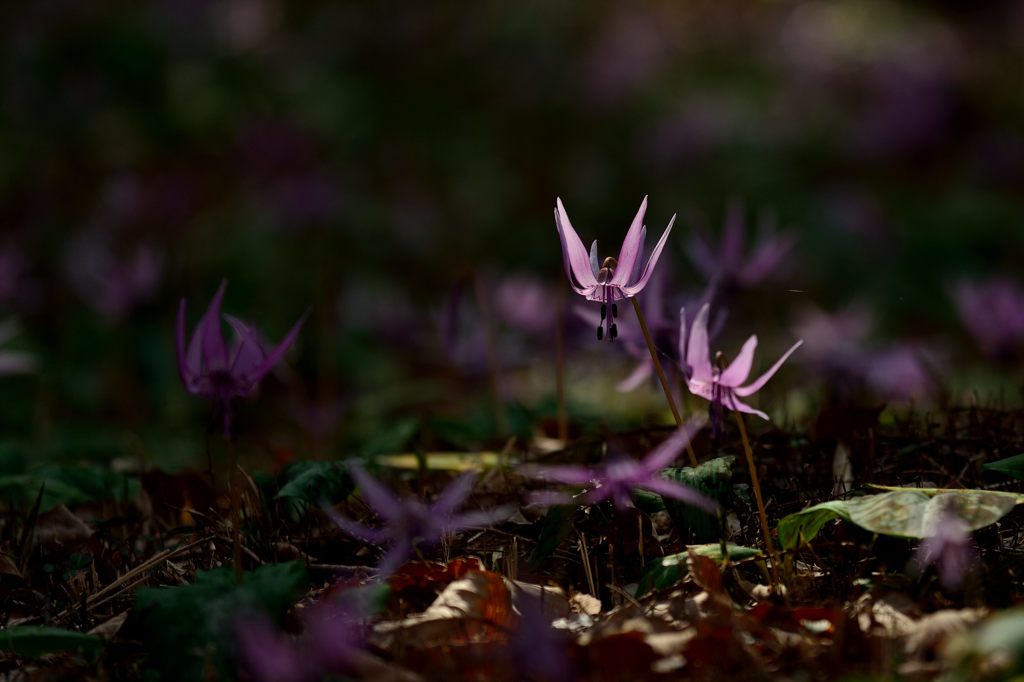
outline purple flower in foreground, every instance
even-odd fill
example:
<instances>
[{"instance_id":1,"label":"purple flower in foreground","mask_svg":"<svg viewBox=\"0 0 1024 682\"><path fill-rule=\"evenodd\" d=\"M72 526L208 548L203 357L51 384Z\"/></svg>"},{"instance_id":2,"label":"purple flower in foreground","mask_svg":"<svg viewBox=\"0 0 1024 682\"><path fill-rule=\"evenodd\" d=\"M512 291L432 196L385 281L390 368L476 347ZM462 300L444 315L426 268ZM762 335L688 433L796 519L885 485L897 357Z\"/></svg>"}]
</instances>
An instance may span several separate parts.
<instances>
[{"instance_id":1,"label":"purple flower in foreground","mask_svg":"<svg viewBox=\"0 0 1024 682\"><path fill-rule=\"evenodd\" d=\"M223 338L221 323L221 306L227 283L225 279L219 288L197 326L186 348L185 330L186 299L182 299L178 312L176 345L179 374L188 392L213 399L223 411L225 436L230 434L230 403L232 399L249 395L267 373L271 371L294 341L308 314L300 318L280 343L269 352L265 351L265 345L255 328L230 315L223 315L237 336L234 345L229 349Z\"/></svg>"},{"instance_id":2,"label":"purple flower in foreground","mask_svg":"<svg viewBox=\"0 0 1024 682\"><path fill-rule=\"evenodd\" d=\"M634 507L631 494L634 489L643 489L663 496L682 501L712 513L718 508L715 502L695 489L661 477L661 471L671 465L703 425L702 421L692 419L640 461L624 457L611 458L607 463L596 467L576 466L563 466L524 468L524 472L533 477L572 485L591 486L583 495L582 501L587 504L593 504L610 499L618 509L625 510ZM538 502L551 503L569 501L565 496L543 493L536 497Z\"/></svg>"},{"instance_id":3,"label":"purple flower in foreground","mask_svg":"<svg viewBox=\"0 0 1024 682\"><path fill-rule=\"evenodd\" d=\"M998 277L978 283L962 282L956 286L953 296L957 311L964 325L977 342L983 352L991 357L1002 360L1013 358L1024 349L1024 290L1010 278Z\"/></svg>"},{"instance_id":4,"label":"purple flower in foreground","mask_svg":"<svg viewBox=\"0 0 1024 682\"><path fill-rule=\"evenodd\" d=\"M363 636L359 620L351 608L332 603L321 603L310 608L304 620L305 632L301 638L294 640L279 632L267 617L260 614L239 619L236 630L240 656L251 674L257 680L271 682L302 682L322 679L325 674L346 674L356 672L362 655Z\"/></svg>"},{"instance_id":5,"label":"purple flower in foreground","mask_svg":"<svg viewBox=\"0 0 1024 682\"><path fill-rule=\"evenodd\" d=\"M416 499L406 499L396 496L367 473L360 463L354 462L349 466L365 502L376 511L386 525L381 528L372 528L346 518L331 508L325 506L325 511L340 528L351 536L372 544L388 546L387 552L377 567L382 577L391 574L411 555L417 546L428 546L438 544L446 537L466 528L485 527L507 516L507 510L503 509L456 514L455 510L462 505L472 491L477 476L471 472L463 474L445 488L431 506Z\"/></svg>"},{"instance_id":6,"label":"purple flower in foreground","mask_svg":"<svg viewBox=\"0 0 1024 682\"><path fill-rule=\"evenodd\" d=\"M757 415L768 421L768 415L742 402L737 398L750 396L762 388L778 370L785 361L804 341L798 341L767 371L751 383L744 385L752 370L754 352L757 345L757 336L753 335L745 342L739 354L727 368L722 369L712 365L707 328L710 305L704 304L693 323L687 344L685 312L680 311L680 354L684 355L688 371L687 385L691 393L710 401L715 405L723 405L733 410Z\"/></svg>"},{"instance_id":7,"label":"purple flower in foreground","mask_svg":"<svg viewBox=\"0 0 1024 682\"><path fill-rule=\"evenodd\" d=\"M931 563L936 566L941 583L945 589L951 590L960 586L974 558L974 551L971 545L969 526L955 513L946 511L940 515L929 536L922 540L915 553L912 563L915 571L920 572Z\"/></svg>"},{"instance_id":8,"label":"purple flower in foreground","mask_svg":"<svg viewBox=\"0 0 1024 682\"><path fill-rule=\"evenodd\" d=\"M745 256L743 206L737 202L728 207L721 242L715 246L695 233L691 238L687 250L691 260L709 281L725 284L737 284L744 287L754 286L769 278L779 269L794 243L793 235L776 233L763 224L758 242L749 256Z\"/></svg>"},{"instance_id":9,"label":"purple flower in foreground","mask_svg":"<svg viewBox=\"0 0 1024 682\"><path fill-rule=\"evenodd\" d=\"M565 271L574 291L590 300L602 303L601 319L605 326L598 326L598 338L614 339L617 334L617 325L612 321L617 315L617 302L635 296L647 285L670 233L675 220L674 215L655 247L647 263L643 266L643 254L646 231L643 221L647 206L647 197L645 197L629 229L620 249L618 258L608 257L599 262L596 240L592 244L589 254L570 222L560 198L556 199L555 220L562 248Z\"/></svg>"}]
</instances>

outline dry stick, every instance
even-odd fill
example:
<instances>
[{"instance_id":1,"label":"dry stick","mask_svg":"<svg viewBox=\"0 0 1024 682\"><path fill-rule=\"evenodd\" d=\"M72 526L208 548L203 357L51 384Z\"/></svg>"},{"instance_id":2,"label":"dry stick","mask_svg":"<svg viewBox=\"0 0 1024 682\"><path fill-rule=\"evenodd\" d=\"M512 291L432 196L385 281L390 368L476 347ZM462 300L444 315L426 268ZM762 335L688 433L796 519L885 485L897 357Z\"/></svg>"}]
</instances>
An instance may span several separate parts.
<instances>
[{"instance_id":1,"label":"dry stick","mask_svg":"<svg viewBox=\"0 0 1024 682\"><path fill-rule=\"evenodd\" d=\"M562 289L558 300L556 322L556 394L558 438L564 443L568 441L568 418L566 406L565 391L566 356L565 323L565 310L566 296Z\"/></svg>"},{"instance_id":2,"label":"dry stick","mask_svg":"<svg viewBox=\"0 0 1024 682\"><path fill-rule=\"evenodd\" d=\"M776 588L778 583L776 562L760 486L752 451L748 438L742 413L733 410L739 430L752 482L755 498L758 508L760 523L765 544L766 552L771 562L771 578L773 592Z\"/></svg>"},{"instance_id":3,"label":"dry stick","mask_svg":"<svg viewBox=\"0 0 1024 682\"><path fill-rule=\"evenodd\" d=\"M680 428L683 424L683 420L676 404L656 351L640 306L635 296L630 298L651 356L653 364L667 401L676 423ZM691 444L687 442L687 452L692 466L697 468L697 459Z\"/></svg>"}]
</instances>

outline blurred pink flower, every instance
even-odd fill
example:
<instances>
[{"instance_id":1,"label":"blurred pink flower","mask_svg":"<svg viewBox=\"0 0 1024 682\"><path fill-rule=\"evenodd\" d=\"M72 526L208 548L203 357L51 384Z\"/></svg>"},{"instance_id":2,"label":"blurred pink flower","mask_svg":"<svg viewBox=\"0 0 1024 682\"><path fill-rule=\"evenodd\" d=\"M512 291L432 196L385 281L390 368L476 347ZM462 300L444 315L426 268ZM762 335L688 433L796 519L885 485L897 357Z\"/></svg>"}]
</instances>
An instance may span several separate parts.
<instances>
[{"instance_id":1,"label":"blurred pink flower","mask_svg":"<svg viewBox=\"0 0 1024 682\"><path fill-rule=\"evenodd\" d=\"M984 353L994 359L1003 360L1012 359L1024 350L1024 289L1009 277L995 277L979 282L962 281L954 288L953 299L962 322Z\"/></svg>"},{"instance_id":2,"label":"blurred pink flower","mask_svg":"<svg viewBox=\"0 0 1024 682\"><path fill-rule=\"evenodd\" d=\"M687 250L690 259L707 280L723 286L738 285L744 287L750 287L765 281L780 270L795 241L793 234L777 233L763 221L757 243L747 255L746 250L745 223L742 205L738 202L734 202L728 207L720 242L716 244L696 233L692 234Z\"/></svg>"},{"instance_id":3,"label":"blurred pink flower","mask_svg":"<svg viewBox=\"0 0 1024 682\"><path fill-rule=\"evenodd\" d=\"M932 564L936 566L942 586L949 591L960 586L974 559L975 553L971 543L971 537L968 525L954 512L944 511L935 523L928 537L922 540L915 552L912 564L915 572L922 572L926 566Z\"/></svg>"}]
</instances>

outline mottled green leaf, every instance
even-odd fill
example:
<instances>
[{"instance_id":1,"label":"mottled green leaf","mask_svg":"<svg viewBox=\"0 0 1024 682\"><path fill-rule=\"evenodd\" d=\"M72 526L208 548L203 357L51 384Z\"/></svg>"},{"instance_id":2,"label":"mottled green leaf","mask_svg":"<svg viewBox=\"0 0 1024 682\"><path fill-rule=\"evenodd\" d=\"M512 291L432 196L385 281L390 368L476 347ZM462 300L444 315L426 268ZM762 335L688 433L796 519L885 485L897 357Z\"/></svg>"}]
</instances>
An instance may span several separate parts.
<instances>
[{"instance_id":1,"label":"mottled green leaf","mask_svg":"<svg viewBox=\"0 0 1024 682\"><path fill-rule=\"evenodd\" d=\"M1024 453L993 462L987 463L982 466L983 469L993 471L1007 475L1017 479L1024 480Z\"/></svg>"},{"instance_id":2,"label":"mottled green leaf","mask_svg":"<svg viewBox=\"0 0 1024 682\"><path fill-rule=\"evenodd\" d=\"M660 590L670 587L686 576L689 571L688 560L689 552L710 558L721 566L725 560L720 542L698 545L688 545L688 551L659 558L649 564L639 582L636 596L640 596L652 590ZM737 561L763 555L759 549L729 544L727 550L730 561Z\"/></svg>"},{"instance_id":3,"label":"mottled green leaf","mask_svg":"<svg viewBox=\"0 0 1024 682\"><path fill-rule=\"evenodd\" d=\"M732 467L735 457L731 456L722 456L700 464L696 468L690 467L669 468L663 471L663 477L699 490L718 502L724 507L731 492ZM693 506L673 499L665 499L664 504L677 530L683 539L699 543L713 541L721 537L718 517Z\"/></svg>"}]
</instances>

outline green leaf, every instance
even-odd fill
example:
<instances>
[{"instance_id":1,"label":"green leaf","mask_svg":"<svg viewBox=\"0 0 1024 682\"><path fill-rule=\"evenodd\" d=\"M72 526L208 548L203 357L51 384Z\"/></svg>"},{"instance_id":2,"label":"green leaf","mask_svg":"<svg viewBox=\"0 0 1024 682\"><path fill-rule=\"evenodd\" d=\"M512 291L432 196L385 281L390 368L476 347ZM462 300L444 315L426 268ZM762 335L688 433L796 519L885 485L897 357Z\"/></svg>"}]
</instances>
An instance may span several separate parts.
<instances>
[{"instance_id":1,"label":"green leaf","mask_svg":"<svg viewBox=\"0 0 1024 682\"><path fill-rule=\"evenodd\" d=\"M1024 453L993 462L987 463L982 466L983 469L993 471L1007 475L1014 478L1024 480Z\"/></svg>"},{"instance_id":2,"label":"green leaf","mask_svg":"<svg viewBox=\"0 0 1024 682\"><path fill-rule=\"evenodd\" d=\"M839 518L872 532L893 537L924 538L940 513L952 512L961 517L971 531L987 526L999 520L1017 504L1024 502L1024 495L984 490L894 488L884 488L887 492L844 500L827 501L790 515L781 520L778 527L779 542L783 549L792 549L811 541L828 521Z\"/></svg>"},{"instance_id":3,"label":"green leaf","mask_svg":"<svg viewBox=\"0 0 1024 682\"><path fill-rule=\"evenodd\" d=\"M16 656L35 659L58 653L67 653L93 659L102 651L105 642L99 637L69 630L45 626L23 626L0 630L0 651Z\"/></svg>"},{"instance_id":4,"label":"green leaf","mask_svg":"<svg viewBox=\"0 0 1024 682\"><path fill-rule=\"evenodd\" d=\"M356 487L346 468L340 462L322 461L299 461L291 464L282 474L283 483L275 497L285 502L286 513L291 520L297 521L310 505L316 505L322 502L334 504L347 498Z\"/></svg>"},{"instance_id":5,"label":"green leaf","mask_svg":"<svg viewBox=\"0 0 1024 682\"><path fill-rule=\"evenodd\" d=\"M267 565L246 573L244 583L236 584L232 568L221 568L197 573L195 583L179 587L144 588L137 592L132 616L139 618L137 628L149 657L148 664L155 668L163 679L203 679L208 665L215 665L222 671L221 678L228 678L230 654L238 621L248 614L263 612L278 620L307 586L306 570L301 560L291 563Z\"/></svg>"},{"instance_id":6,"label":"green leaf","mask_svg":"<svg viewBox=\"0 0 1024 682\"><path fill-rule=\"evenodd\" d=\"M689 550L698 555L710 558L720 565L724 564L725 558L722 553L720 542L698 545L690 545L687 552L670 555L657 559L649 564L639 582L636 595L641 596L653 590L660 590L669 588L687 575L689 571L688 560ZM759 549L729 544L727 550L730 561L738 561L763 555Z\"/></svg>"},{"instance_id":7,"label":"green leaf","mask_svg":"<svg viewBox=\"0 0 1024 682\"><path fill-rule=\"evenodd\" d=\"M531 570L536 570L553 554L555 550L568 536L571 531L578 509L576 505L556 505L548 508L538 539L537 544L528 559L528 564Z\"/></svg>"},{"instance_id":8,"label":"green leaf","mask_svg":"<svg viewBox=\"0 0 1024 682\"><path fill-rule=\"evenodd\" d=\"M96 466L60 465L50 465L30 472L0 476L0 495L14 499L24 505L31 504L38 490L45 484L45 491L40 510L44 512L62 504L71 507L85 503L115 499L123 501L137 496L139 488L138 481Z\"/></svg>"},{"instance_id":9,"label":"green leaf","mask_svg":"<svg viewBox=\"0 0 1024 682\"><path fill-rule=\"evenodd\" d=\"M668 468L661 473L664 478L692 487L704 493L724 506L731 492L732 465L735 460L734 456L722 456L703 463L695 467ZM677 530L683 538L699 543L710 542L722 537L717 516L677 500L665 499L664 504Z\"/></svg>"}]
</instances>

